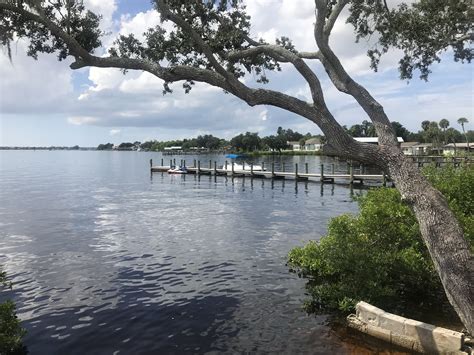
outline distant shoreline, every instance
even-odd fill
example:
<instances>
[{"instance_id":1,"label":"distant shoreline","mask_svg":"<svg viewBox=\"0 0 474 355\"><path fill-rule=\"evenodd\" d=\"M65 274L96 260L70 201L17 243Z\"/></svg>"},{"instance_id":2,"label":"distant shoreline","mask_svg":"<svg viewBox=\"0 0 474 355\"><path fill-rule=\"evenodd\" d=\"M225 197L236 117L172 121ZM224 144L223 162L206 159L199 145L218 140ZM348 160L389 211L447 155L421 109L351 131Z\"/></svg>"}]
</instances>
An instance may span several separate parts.
<instances>
[{"instance_id":1,"label":"distant shoreline","mask_svg":"<svg viewBox=\"0 0 474 355\"><path fill-rule=\"evenodd\" d=\"M16 151L20 150L37 151L35 150L44 151L99 151L130 152L135 150L127 149L107 149L101 150L94 147L0 147L0 150L11 150ZM323 155L321 151L290 151L286 150L281 152L269 151L257 151L253 152L237 153L246 156L257 156L280 155L290 156L295 155ZM194 151L175 151L177 152L169 151L159 151L141 150L140 152L146 152L161 153L164 155L191 155L214 154L227 154L231 152L223 152L222 150L216 151L202 151L198 152Z\"/></svg>"}]
</instances>

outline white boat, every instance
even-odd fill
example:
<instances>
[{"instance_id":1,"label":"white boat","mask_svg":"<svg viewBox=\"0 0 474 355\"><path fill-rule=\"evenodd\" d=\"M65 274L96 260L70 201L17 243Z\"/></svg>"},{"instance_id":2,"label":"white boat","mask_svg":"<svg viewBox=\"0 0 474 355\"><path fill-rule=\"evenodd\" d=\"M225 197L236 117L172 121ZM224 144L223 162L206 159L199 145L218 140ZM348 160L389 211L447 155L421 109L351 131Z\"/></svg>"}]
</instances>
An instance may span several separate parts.
<instances>
[{"instance_id":1,"label":"white boat","mask_svg":"<svg viewBox=\"0 0 474 355\"><path fill-rule=\"evenodd\" d=\"M250 166L252 165L244 163L242 164L234 163L233 167L234 171L252 171L250 170L257 171L264 171L265 169L260 165L256 165ZM228 163L226 168L226 165L223 166L222 169L228 171L232 171L232 163Z\"/></svg>"},{"instance_id":2,"label":"white boat","mask_svg":"<svg viewBox=\"0 0 474 355\"><path fill-rule=\"evenodd\" d=\"M187 170L186 167L182 166L183 167L173 167L167 170L168 173L171 174L187 174Z\"/></svg>"}]
</instances>

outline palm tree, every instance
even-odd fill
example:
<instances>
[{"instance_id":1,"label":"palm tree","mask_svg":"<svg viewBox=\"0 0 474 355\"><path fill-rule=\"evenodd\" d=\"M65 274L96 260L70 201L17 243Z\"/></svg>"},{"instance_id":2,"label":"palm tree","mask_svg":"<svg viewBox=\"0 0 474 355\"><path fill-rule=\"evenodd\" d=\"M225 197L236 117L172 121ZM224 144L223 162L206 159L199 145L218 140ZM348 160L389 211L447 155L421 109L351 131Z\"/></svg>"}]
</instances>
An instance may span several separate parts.
<instances>
[{"instance_id":1,"label":"palm tree","mask_svg":"<svg viewBox=\"0 0 474 355\"><path fill-rule=\"evenodd\" d=\"M448 120L446 119L441 119L439 123L439 128L440 126L443 130L444 136L444 144L446 144L447 143L446 130L448 128L450 124Z\"/></svg>"},{"instance_id":2,"label":"palm tree","mask_svg":"<svg viewBox=\"0 0 474 355\"><path fill-rule=\"evenodd\" d=\"M469 122L467 118L463 117L462 117L457 120L457 123L461 125L462 127L463 132L465 136L467 145L467 149L469 152L469 143L468 138L465 131L464 124L468 123Z\"/></svg>"}]
</instances>

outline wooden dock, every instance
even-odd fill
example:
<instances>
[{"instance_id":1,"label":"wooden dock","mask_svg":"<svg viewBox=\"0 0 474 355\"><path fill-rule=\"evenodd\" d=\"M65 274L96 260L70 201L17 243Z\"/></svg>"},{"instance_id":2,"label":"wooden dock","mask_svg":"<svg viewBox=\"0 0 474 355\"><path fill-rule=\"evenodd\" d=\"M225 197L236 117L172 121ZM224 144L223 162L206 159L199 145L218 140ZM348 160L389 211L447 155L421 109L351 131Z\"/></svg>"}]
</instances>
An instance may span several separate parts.
<instances>
[{"instance_id":1,"label":"wooden dock","mask_svg":"<svg viewBox=\"0 0 474 355\"><path fill-rule=\"evenodd\" d=\"M331 173L325 172L324 164L320 164L320 173L312 173L308 171L308 163L305 164L303 171L300 171L297 162L293 171L275 171L275 164L271 163L267 170L262 162L262 170L254 170L252 163L241 169L236 169L233 163L226 162L225 166L221 167L217 167L217 162L210 161L207 167L202 167L200 161L194 161L193 167L186 166L187 174L210 175L221 176L244 177L272 179L289 179L299 181L318 181L321 183L336 183L336 180L341 183L356 184L362 185L364 182L369 181L382 184L385 187L390 180L389 177L383 174L366 174L362 166L358 170L358 174L352 166L348 166L348 170L347 174L341 173L336 173L334 164L331 164ZM175 161L171 160L169 165L163 165L163 158L158 166L153 166L153 162L150 158L150 168L151 172L167 172L170 168L178 166L183 166L183 161L177 165Z\"/></svg>"}]
</instances>

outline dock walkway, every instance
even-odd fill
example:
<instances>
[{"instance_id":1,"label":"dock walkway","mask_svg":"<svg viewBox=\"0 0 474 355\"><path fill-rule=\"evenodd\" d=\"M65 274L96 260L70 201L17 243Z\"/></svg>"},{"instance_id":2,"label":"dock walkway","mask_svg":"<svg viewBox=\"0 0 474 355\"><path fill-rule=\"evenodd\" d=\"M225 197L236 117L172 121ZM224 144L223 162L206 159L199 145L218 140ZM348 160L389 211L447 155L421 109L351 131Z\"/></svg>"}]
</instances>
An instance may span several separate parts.
<instances>
[{"instance_id":1,"label":"dock walkway","mask_svg":"<svg viewBox=\"0 0 474 355\"><path fill-rule=\"evenodd\" d=\"M192 167L186 166L187 172L189 174L224 176L247 177L255 178L278 179L284 179L318 181L322 183L334 183L338 180L343 183L356 184L362 184L366 181L380 183L385 187L390 180L389 177L383 174L366 174L361 166L358 174L353 167L349 165L347 174L335 172L334 164L331 165L331 173L326 173L324 165L321 164L319 173L313 173L308 171L308 164L305 164L304 171L299 171L298 164L295 164L294 171L275 171L275 166L273 162L267 171L264 166L260 167L264 170L254 170L252 163L241 169L235 169L233 163L229 164L226 163L223 167L217 168L217 162L209 161L208 167L202 167L200 161L195 161ZM163 165L163 158L160 165L154 166L150 158L150 168L151 172L166 172L171 168L177 166L182 166L182 164L176 164L176 162L170 161L170 165Z\"/></svg>"}]
</instances>

